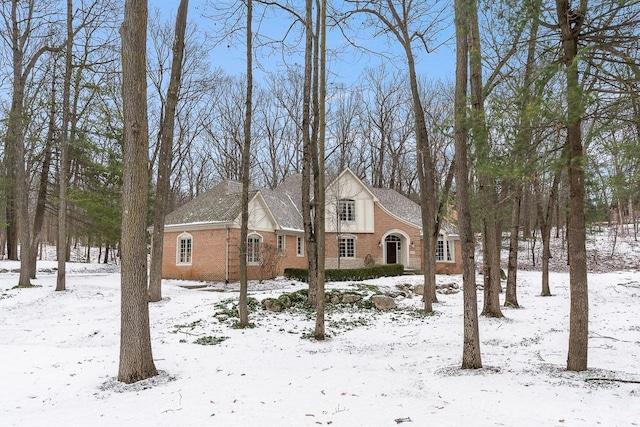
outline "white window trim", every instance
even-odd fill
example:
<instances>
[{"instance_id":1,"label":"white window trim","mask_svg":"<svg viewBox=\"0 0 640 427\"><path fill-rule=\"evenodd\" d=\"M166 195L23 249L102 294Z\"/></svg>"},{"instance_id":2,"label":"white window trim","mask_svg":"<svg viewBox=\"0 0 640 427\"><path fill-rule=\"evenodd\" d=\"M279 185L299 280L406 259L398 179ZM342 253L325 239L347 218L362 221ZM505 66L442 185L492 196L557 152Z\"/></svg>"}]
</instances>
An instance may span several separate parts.
<instances>
[{"instance_id":1,"label":"white window trim","mask_svg":"<svg viewBox=\"0 0 640 427\"><path fill-rule=\"evenodd\" d=\"M355 222L356 218L356 203L354 199L348 199L340 199L338 203L338 211L339 209L338 216L339 220L343 222ZM345 218L343 218L343 213L345 214ZM343 210L343 206L345 207Z\"/></svg>"},{"instance_id":2,"label":"white window trim","mask_svg":"<svg viewBox=\"0 0 640 427\"><path fill-rule=\"evenodd\" d=\"M255 266L256 265L260 265L261 259L260 260L262 254L258 253L258 260L256 261L249 261L249 239L257 238L259 240L260 248L260 252L262 248L263 240L263 236L258 233L253 232L253 233L248 234L247 239L247 265Z\"/></svg>"},{"instance_id":3,"label":"white window trim","mask_svg":"<svg viewBox=\"0 0 640 427\"><path fill-rule=\"evenodd\" d=\"M187 266L192 265L193 261L193 248L194 250L193 241L193 236L188 233L184 232L177 236L176 243L176 265L183 266ZM188 262L182 262L181 259L181 242L186 240L190 240L190 257Z\"/></svg>"},{"instance_id":4,"label":"white window trim","mask_svg":"<svg viewBox=\"0 0 640 427\"><path fill-rule=\"evenodd\" d=\"M348 234L344 234L339 236L338 243L338 256L342 259L353 259L357 258L357 236L352 235ZM341 241L344 239L349 239L353 240L353 256L342 256L340 254L340 249ZM345 246L345 255L347 254L347 249Z\"/></svg>"},{"instance_id":5,"label":"white window trim","mask_svg":"<svg viewBox=\"0 0 640 427\"><path fill-rule=\"evenodd\" d=\"M297 257L303 257L304 255L304 238L301 236L296 236L296 253Z\"/></svg>"},{"instance_id":6,"label":"white window trim","mask_svg":"<svg viewBox=\"0 0 640 427\"><path fill-rule=\"evenodd\" d=\"M436 262L441 263L451 263L451 264L455 263L455 251L454 247L455 247L453 240L449 239L445 234L440 233L438 237L437 242L442 241L443 247L443 259L439 260L437 257L437 246L436 249Z\"/></svg>"},{"instance_id":7,"label":"white window trim","mask_svg":"<svg viewBox=\"0 0 640 427\"><path fill-rule=\"evenodd\" d=\"M285 256L286 248L286 235L282 234L277 234L276 237L276 245L278 246L279 244L280 239L282 239L282 247L278 247L277 247L280 256Z\"/></svg>"}]
</instances>

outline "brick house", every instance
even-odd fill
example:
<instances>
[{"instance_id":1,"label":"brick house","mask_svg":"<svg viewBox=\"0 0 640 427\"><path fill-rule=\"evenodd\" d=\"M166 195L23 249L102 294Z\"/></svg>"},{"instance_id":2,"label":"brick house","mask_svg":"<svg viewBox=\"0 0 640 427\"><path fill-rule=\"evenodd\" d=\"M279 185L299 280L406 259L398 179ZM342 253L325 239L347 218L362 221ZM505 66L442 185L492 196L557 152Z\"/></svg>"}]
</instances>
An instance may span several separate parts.
<instances>
[{"instance_id":1,"label":"brick house","mask_svg":"<svg viewBox=\"0 0 640 427\"><path fill-rule=\"evenodd\" d=\"M349 169L345 170L326 186L326 268L351 268L363 266L366 259L377 264L403 264L406 269L422 270L422 243L420 206L393 190L373 188L365 184ZM241 199L241 182L226 180L167 215L165 227L162 270L163 278L231 282L239 280L239 250ZM247 249L248 275L250 279L265 279L280 275L286 267L306 268L307 263L301 209L301 175L293 175L273 190L254 188L250 189L248 245ZM456 229L444 221L437 244L437 274L457 274L462 272L460 242Z\"/></svg>"}]
</instances>

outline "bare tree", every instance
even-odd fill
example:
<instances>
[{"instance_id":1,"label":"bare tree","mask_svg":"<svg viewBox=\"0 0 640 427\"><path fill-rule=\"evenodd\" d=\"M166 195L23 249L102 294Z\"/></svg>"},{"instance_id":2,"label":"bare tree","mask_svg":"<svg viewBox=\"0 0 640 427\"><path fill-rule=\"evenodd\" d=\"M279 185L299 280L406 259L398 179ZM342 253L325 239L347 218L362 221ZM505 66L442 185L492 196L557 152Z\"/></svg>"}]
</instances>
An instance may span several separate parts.
<instances>
[{"instance_id":1,"label":"bare tree","mask_svg":"<svg viewBox=\"0 0 640 427\"><path fill-rule=\"evenodd\" d=\"M146 217L147 213L148 157L148 140L146 90L146 56L147 0L126 0L123 23L121 29L122 44L124 136L124 173L122 235L121 300L121 336L118 381L131 383L157 375L152 355L149 318L147 282Z\"/></svg>"},{"instance_id":2,"label":"bare tree","mask_svg":"<svg viewBox=\"0 0 640 427\"><path fill-rule=\"evenodd\" d=\"M67 0L67 35L65 55L65 67L63 88L62 125L60 143L59 182L58 230L58 237L57 254L58 266L56 286L56 291L64 291L66 288L66 262L67 258L66 254L67 244L67 197L68 183L67 178L68 174L69 152L69 137L68 128L70 120L70 109L71 83L73 59L73 0Z\"/></svg>"},{"instance_id":3,"label":"bare tree","mask_svg":"<svg viewBox=\"0 0 640 427\"><path fill-rule=\"evenodd\" d=\"M242 183L241 210L240 249L240 291L238 308L239 312L239 325L245 327L249 325L248 317L247 296L248 288L247 265L247 245L249 212L248 208L249 202L249 198L251 139L253 104L253 33L252 29L253 9L253 5L252 0L246 0L247 12L246 21L247 25L246 32L246 89L244 127L244 141L242 149L242 167L241 171Z\"/></svg>"},{"instance_id":4,"label":"bare tree","mask_svg":"<svg viewBox=\"0 0 640 427\"><path fill-rule=\"evenodd\" d=\"M469 47L469 34L468 15L475 0L455 0L456 52L455 120L455 161L456 193L458 212L458 225L461 243L463 270L463 346L462 369L477 369L482 367L478 323L476 282L475 281L475 247L471 222L468 161L467 150L468 131L467 116L467 94Z\"/></svg>"},{"instance_id":5,"label":"bare tree","mask_svg":"<svg viewBox=\"0 0 640 427\"><path fill-rule=\"evenodd\" d=\"M400 45L404 51L408 74L414 121L414 136L416 140L416 153L423 235L422 262L424 266L424 310L433 311L432 304L435 295L435 272L436 262L435 257L437 238L435 205L437 199L435 189L435 165L429 140L429 134L426 127L425 113L420 96L420 90L417 77L413 44L420 43L428 51L440 29L442 12L435 3L425 2L419 3L403 0L397 5L390 0L384 2L373 1L357 2L354 10L347 13L347 17L354 14L365 14L373 18L371 24L390 34Z\"/></svg>"},{"instance_id":6,"label":"bare tree","mask_svg":"<svg viewBox=\"0 0 640 427\"><path fill-rule=\"evenodd\" d=\"M27 81L42 56L46 52L60 51L62 47L52 47L46 44L48 40L43 32L47 23L37 21L47 14L46 10L48 5L43 2L11 0L3 3L2 9L7 35L3 38L10 46L12 57L12 98L5 139L5 166L7 182L6 207L8 258L17 259L17 241L20 240L21 261L20 273L18 285L25 287L31 286L30 280L31 276L29 258L31 239L31 227L29 213L29 198L30 190L26 170L25 131L26 127L25 106L25 94Z\"/></svg>"},{"instance_id":7,"label":"bare tree","mask_svg":"<svg viewBox=\"0 0 640 427\"><path fill-rule=\"evenodd\" d=\"M149 291L149 298L152 303L162 300L161 282L162 278L162 264L164 224L170 188L170 178L173 159L173 145L176 109L179 98L182 74L183 56L184 51L188 9L188 0L181 0L177 12L175 24L175 30L170 81L167 90L165 109L163 113L160 131L160 152L158 164L158 173L156 187L156 195L153 210L153 223Z\"/></svg>"}]
</instances>

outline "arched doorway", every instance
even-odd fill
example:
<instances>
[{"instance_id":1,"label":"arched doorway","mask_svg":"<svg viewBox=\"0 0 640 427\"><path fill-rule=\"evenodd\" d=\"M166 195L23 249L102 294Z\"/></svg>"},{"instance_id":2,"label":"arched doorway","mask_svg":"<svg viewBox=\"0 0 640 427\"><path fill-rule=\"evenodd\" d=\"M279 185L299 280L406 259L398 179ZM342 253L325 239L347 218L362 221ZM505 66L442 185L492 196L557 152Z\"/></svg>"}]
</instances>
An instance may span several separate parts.
<instances>
[{"instance_id":1,"label":"arched doorway","mask_svg":"<svg viewBox=\"0 0 640 427\"><path fill-rule=\"evenodd\" d=\"M402 238L395 234L389 234L385 239L386 258L385 261L386 264L395 264L402 263Z\"/></svg>"}]
</instances>

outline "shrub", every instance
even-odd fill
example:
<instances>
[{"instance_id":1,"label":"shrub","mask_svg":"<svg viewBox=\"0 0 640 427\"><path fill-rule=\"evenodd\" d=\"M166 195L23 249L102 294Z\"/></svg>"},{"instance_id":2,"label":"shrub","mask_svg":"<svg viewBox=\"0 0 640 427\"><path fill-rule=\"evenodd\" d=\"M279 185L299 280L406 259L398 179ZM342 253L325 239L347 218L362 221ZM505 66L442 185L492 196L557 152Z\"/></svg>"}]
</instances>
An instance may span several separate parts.
<instances>
[{"instance_id":1,"label":"shrub","mask_svg":"<svg viewBox=\"0 0 640 427\"><path fill-rule=\"evenodd\" d=\"M199 338L194 341L195 344L204 345L215 345L219 344L229 338L225 336L204 336Z\"/></svg>"},{"instance_id":2,"label":"shrub","mask_svg":"<svg viewBox=\"0 0 640 427\"><path fill-rule=\"evenodd\" d=\"M375 265L371 267L366 267L351 269L329 269L325 270L325 277L326 281L355 281L371 279L381 277L395 276L402 275L404 271L403 265L399 264L388 264L386 265ZM303 281L307 281L308 277L307 269L287 268L284 272L285 277L292 279Z\"/></svg>"}]
</instances>

